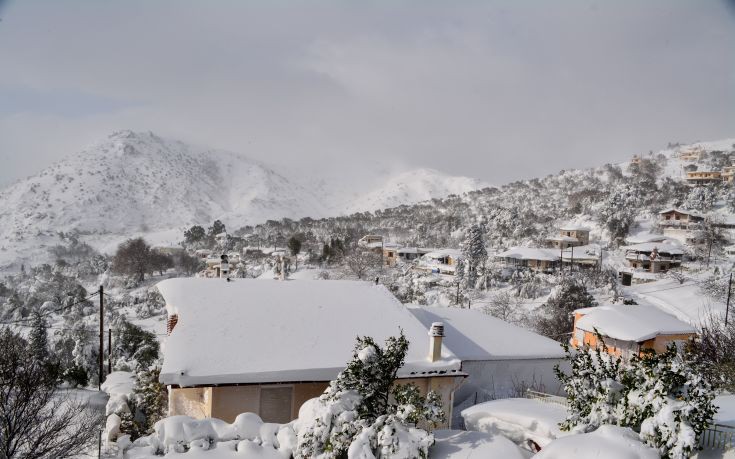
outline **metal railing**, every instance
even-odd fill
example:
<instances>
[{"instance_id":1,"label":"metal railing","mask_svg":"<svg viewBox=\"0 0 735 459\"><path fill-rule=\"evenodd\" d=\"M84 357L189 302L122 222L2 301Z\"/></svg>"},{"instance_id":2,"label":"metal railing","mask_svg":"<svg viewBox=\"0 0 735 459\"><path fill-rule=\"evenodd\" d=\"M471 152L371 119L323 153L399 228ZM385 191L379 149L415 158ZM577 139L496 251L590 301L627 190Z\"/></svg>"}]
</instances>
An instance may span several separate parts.
<instances>
[{"instance_id":1,"label":"metal railing","mask_svg":"<svg viewBox=\"0 0 735 459\"><path fill-rule=\"evenodd\" d=\"M713 424L700 435L699 444L703 449L709 449L722 450L735 449L735 427L717 424Z\"/></svg>"},{"instance_id":2,"label":"metal railing","mask_svg":"<svg viewBox=\"0 0 735 459\"><path fill-rule=\"evenodd\" d=\"M543 403L555 404L567 408L568 406L567 398L559 396L536 391L528 389L525 393L526 398L535 400L539 401Z\"/></svg>"}]
</instances>

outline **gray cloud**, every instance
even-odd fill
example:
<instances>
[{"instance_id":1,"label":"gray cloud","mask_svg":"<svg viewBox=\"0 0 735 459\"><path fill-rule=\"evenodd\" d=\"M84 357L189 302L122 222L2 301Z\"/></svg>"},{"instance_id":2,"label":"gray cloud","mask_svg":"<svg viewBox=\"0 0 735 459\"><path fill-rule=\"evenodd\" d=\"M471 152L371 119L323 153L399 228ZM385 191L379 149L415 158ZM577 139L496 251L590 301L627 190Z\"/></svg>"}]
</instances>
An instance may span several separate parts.
<instances>
[{"instance_id":1,"label":"gray cloud","mask_svg":"<svg viewBox=\"0 0 735 459\"><path fill-rule=\"evenodd\" d=\"M634 153L662 147L669 141L735 137L735 18L729 3L716 1L526 2L497 1L313 2L200 2L186 1L64 2L17 0L4 5L0 27L0 184L5 184L120 128L147 130L191 142L233 150L269 162L334 169L350 164L390 163L396 167L427 166L496 183L555 172L560 169L622 160Z\"/></svg>"}]
</instances>

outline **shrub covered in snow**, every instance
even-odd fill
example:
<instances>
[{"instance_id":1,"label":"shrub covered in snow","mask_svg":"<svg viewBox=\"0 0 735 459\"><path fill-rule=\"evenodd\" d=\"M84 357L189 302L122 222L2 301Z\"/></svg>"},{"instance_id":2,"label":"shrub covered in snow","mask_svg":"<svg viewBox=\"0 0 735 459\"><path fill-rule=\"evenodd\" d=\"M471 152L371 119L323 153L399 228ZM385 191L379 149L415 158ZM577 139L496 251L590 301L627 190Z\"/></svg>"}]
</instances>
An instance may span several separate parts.
<instances>
[{"instance_id":1,"label":"shrub covered in snow","mask_svg":"<svg viewBox=\"0 0 735 459\"><path fill-rule=\"evenodd\" d=\"M604 424L610 424L630 427L640 434L641 440L658 450L662 457L677 459L690 457L696 450L700 434L706 429L712 420L715 410L713 403L714 391L695 366L672 345L666 352L658 354L649 351L641 356L634 356L627 362L606 352L603 343L602 348L592 349L586 348L568 356L571 366L569 375L557 370L568 397L570 409L568 417L562 424L562 429L584 432L592 431Z\"/></svg>"},{"instance_id":2,"label":"shrub covered in snow","mask_svg":"<svg viewBox=\"0 0 735 459\"><path fill-rule=\"evenodd\" d=\"M428 457L428 449L434 442L433 435L417 426L432 426L444 420L440 397L431 391L424 399L413 384L393 386L398 370L403 364L409 342L402 336L387 339L384 349L377 345L370 337L358 338L351 361L320 397L309 402L303 406L296 424L298 443L293 455L298 458L320 457L325 458L338 458L347 456L351 458L407 458Z\"/></svg>"}]
</instances>

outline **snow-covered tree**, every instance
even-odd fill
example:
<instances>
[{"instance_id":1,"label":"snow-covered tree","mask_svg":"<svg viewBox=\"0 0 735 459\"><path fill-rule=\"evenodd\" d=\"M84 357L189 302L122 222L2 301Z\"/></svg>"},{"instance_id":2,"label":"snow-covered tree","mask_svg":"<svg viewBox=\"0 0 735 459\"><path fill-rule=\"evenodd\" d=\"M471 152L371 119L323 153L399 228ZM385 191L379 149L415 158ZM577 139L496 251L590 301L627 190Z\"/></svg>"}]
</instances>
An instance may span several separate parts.
<instances>
[{"instance_id":1,"label":"snow-covered tree","mask_svg":"<svg viewBox=\"0 0 735 459\"><path fill-rule=\"evenodd\" d=\"M409 343L402 334L398 337L388 338L382 348L369 337L358 338L353 354L353 359L318 399L311 401L311 419L302 420L300 415L296 449L293 457L300 458L322 457L326 459L347 457L362 458L428 458L428 449L433 443L433 436L418 426L432 426L443 421L445 416L441 406L441 398L432 391L424 398L415 386L394 383L398 372L403 364Z\"/></svg>"},{"instance_id":2,"label":"snow-covered tree","mask_svg":"<svg viewBox=\"0 0 735 459\"><path fill-rule=\"evenodd\" d=\"M485 229L484 225L478 224L472 224L465 232L465 237L460 246L465 264L465 271L464 275L468 286L474 288L476 284L478 274L485 265L488 257L484 238Z\"/></svg>"},{"instance_id":3,"label":"snow-covered tree","mask_svg":"<svg viewBox=\"0 0 735 459\"><path fill-rule=\"evenodd\" d=\"M590 295L585 286L574 277L569 276L563 278L561 282L555 287L547 301L537 309L540 313L535 323L535 329L539 333L562 342L566 342L573 327L573 311L580 308L591 307L597 305L595 299Z\"/></svg>"},{"instance_id":4,"label":"snow-covered tree","mask_svg":"<svg viewBox=\"0 0 735 459\"><path fill-rule=\"evenodd\" d=\"M31 330L29 334L29 349L32 356L39 362L43 362L48 358L49 352L49 348L46 318L40 313L35 311L31 324Z\"/></svg>"},{"instance_id":5,"label":"snow-covered tree","mask_svg":"<svg viewBox=\"0 0 735 459\"><path fill-rule=\"evenodd\" d=\"M683 204L685 208L697 211L702 211L704 212L710 210L714 205L717 199L717 194L714 188L706 186L699 186L691 189Z\"/></svg>"}]
</instances>

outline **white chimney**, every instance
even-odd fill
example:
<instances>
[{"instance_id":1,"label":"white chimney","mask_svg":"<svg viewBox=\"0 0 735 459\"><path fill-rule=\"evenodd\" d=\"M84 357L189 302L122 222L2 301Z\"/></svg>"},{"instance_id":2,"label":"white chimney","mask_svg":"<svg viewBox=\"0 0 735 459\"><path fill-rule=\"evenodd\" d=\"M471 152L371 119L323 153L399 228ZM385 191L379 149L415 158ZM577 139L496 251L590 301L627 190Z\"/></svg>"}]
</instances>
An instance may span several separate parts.
<instances>
[{"instance_id":1,"label":"white chimney","mask_svg":"<svg viewBox=\"0 0 735 459\"><path fill-rule=\"evenodd\" d=\"M228 277L229 273L229 261L227 255L223 254L221 257L220 268L220 277Z\"/></svg>"},{"instance_id":2,"label":"white chimney","mask_svg":"<svg viewBox=\"0 0 735 459\"><path fill-rule=\"evenodd\" d=\"M444 326L442 322L433 322L429 331L430 340L429 361L435 362L441 359L441 353L442 343L444 335Z\"/></svg>"}]
</instances>

